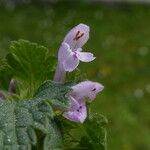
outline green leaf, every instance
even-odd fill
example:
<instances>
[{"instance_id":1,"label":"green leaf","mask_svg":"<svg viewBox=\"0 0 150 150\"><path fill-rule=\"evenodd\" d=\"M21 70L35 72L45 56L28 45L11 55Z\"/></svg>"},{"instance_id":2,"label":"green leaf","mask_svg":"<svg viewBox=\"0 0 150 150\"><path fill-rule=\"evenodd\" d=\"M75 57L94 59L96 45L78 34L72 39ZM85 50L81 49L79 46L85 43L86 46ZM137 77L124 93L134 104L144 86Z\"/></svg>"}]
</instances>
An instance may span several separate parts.
<instances>
[{"instance_id":1,"label":"green leaf","mask_svg":"<svg viewBox=\"0 0 150 150\"><path fill-rule=\"evenodd\" d=\"M31 150L33 146L35 147L37 143L37 139L36 130L40 131L44 135L45 139L44 138L43 146L44 150L50 150L48 149L54 150L60 148L61 148L62 142L62 134L60 129L60 125L59 125L54 117L54 113L52 108L49 102L53 103L61 108L67 107L68 101L69 101L65 96L69 91L70 93L70 87L51 81L47 81L42 84L42 85L37 92L33 98L34 99L20 101L19 103L12 101L14 102L8 101L0 102L0 149L7 150L11 149L12 150Z\"/></svg>"},{"instance_id":2,"label":"green leaf","mask_svg":"<svg viewBox=\"0 0 150 150\"><path fill-rule=\"evenodd\" d=\"M89 118L85 123L83 126L84 126L84 129L86 133L86 134L87 135L82 137L80 142L78 146L79 147L85 149L87 149L88 150L89 148L95 150L106 150L107 148L106 141L107 143L106 138L106 134L107 136L105 125L106 127L107 121L107 120L104 116L96 114L93 114L95 115L89 117Z\"/></svg>"},{"instance_id":3,"label":"green leaf","mask_svg":"<svg viewBox=\"0 0 150 150\"><path fill-rule=\"evenodd\" d=\"M53 138L55 134L55 142L52 146L59 147L61 144L60 140L61 134L59 134L58 126L57 128L55 123L53 111L51 107L46 101L42 101L39 99L31 99L33 100L29 100L23 101L19 103L14 103L6 101L0 103L0 149L4 150L8 149L15 150L21 150L19 149L27 150L31 150L32 146L36 144L37 140L37 135L36 137L35 129L39 130L46 135L46 136L45 140L48 137L53 139Z\"/></svg>"},{"instance_id":4,"label":"green leaf","mask_svg":"<svg viewBox=\"0 0 150 150\"><path fill-rule=\"evenodd\" d=\"M45 137L44 144L44 150L49 150L54 149L54 150L58 149L59 146L62 145L62 140L63 142L61 131L56 125L57 124L53 122L52 124L51 122L51 127L49 127L51 131L51 134L49 134Z\"/></svg>"},{"instance_id":5,"label":"green leaf","mask_svg":"<svg viewBox=\"0 0 150 150\"><path fill-rule=\"evenodd\" d=\"M71 90L70 86L65 85L48 80L49 81L46 81L40 86L35 95L35 97L42 98L42 99L46 99L50 100L51 103L56 107L60 109L67 109L70 105L69 106L69 101L67 97L67 94L72 91Z\"/></svg>"},{"instance_id":6,"label":"green leaf","mask_svg":"<svg viewBox=\"0 0 150 150\"><path fill-rule=\"evenodd\" d=\"M106 134L107 136L106 129L107 119L103 116L102 115L94 114L95 115L89 117L84 124L74 123L69 121L65 119L61 119L61 122L63 122L63 130L65 131L64 134L64 141L65 141L63 149L66 150L103 150L107 150L106 142Z\"/></svg>"},{"instance_id":7,"label":"green leaf","mask_svg":"<svg viewBox=\"0 0 150 150\"><path fill-rule=\"evenodd\" d=\"M13 73L15 77L16 78L23 82L23 91L28 90L29 96L32 96L38 86L43 82L48 79L52 78L55 67L56 62L56 58L55 57L50 55L49 51L46 47L38 45L38 44L23 40L18 40L20 41L15 41L11 43L10 50L11 48L11 53L6 56L7 61L9 65L12 69Z\"/></svg>"}]
</instances>

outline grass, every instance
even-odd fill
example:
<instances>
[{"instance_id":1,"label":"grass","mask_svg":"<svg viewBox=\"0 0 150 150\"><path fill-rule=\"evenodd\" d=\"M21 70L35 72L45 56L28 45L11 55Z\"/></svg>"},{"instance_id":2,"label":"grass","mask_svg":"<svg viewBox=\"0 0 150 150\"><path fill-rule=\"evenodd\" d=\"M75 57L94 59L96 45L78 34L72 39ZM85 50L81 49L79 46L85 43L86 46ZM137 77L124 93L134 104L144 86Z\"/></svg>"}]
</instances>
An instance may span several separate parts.
<instances>
[{"instance_id":1,"label":"grass","mask_svg":"<svg viewBox=\"0 0 150 150\"><path fill-rule=\"evenodd\" d=\"M20 38L30 40L41 44L48 47L51 53L56 54L62 40L64 36L70 28L81 22L88 24L91 28L91 37L87 44L83 49L86 51L92 51L97 58L94 62L88 64L84 63L80 64L80 68L83 72L87 72L88 79L101 82L105 87L104 91L95 101L91 106L91 110L94 112L100 113L106 116L109 120L108 127L108 150L150 150L150 111L149 107L150 103L150 72L149 68L150 60L150 8L147 6L142 6L132 5L124 7L121 6L115 7L100 5L91 5L61 3L61 4L42 6L37 6L29 5L19 6L14 9L10 9L0 8L0 57L4 57L7 52L9 52L9 45L10 41L20 39Z\"/></svg>"}]
</instances>

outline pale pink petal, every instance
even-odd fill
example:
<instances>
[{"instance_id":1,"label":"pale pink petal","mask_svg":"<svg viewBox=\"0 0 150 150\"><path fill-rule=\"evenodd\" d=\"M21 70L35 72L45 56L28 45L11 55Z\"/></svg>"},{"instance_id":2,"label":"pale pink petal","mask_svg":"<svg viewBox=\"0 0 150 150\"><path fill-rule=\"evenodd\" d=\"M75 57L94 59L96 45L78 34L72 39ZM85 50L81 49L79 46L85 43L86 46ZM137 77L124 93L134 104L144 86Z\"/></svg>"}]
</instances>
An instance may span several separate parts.
<instances>
[{"instance_id":1,"label":"pale pink petal","mask_svg":"<svg viewBox=\"0 0 150 150\"><path fill-rule=\"evenodd\" d=\"M95 56L91 53L85 52L81 52L77 51L76 54L77 57L80 61L87 62L93 61L96 57L93 57Z\"/></svg>"},{"instance_id":2,"label":"pale pink petal","mask_svg":"<svg viewBox=\"0 0 150 150\"><path fill-rule=\"evenodd\" d=\"M63 115L64 117L72 121L82 123L84 122L87 116L87 110L85 105L81 105L79 106L77 105L76 109L68 111L69 112L64 112Z\"/></svg>"},{"instance_id":3,"label":"pale pink petal","mask_svg":"<svg viewBox=\"0 0 150 150\"><path fill-rule=\"evenodd\" d=\"M58 61L61 63L65 62L63 61L66 60L67 57L68 59L68 57L72 51L70 48L70 46L66 43L62 43L61 47L59 48L58 55Z\"/></svg>"},{"instance_id":4,"label":"pale pink petal","mask_svg":"<svg viewBox=\"0 0 150 150\"><path fill-rule=\"evenodd\" d=\"M64 41L65 42L69 44L72 50L74 50L81 47L88 41L89 37L89 30L90 32L89 26L86 25L81 23L82 24L80 24L76 26L68 32L69 33L65 36Z\"/></svg>"},{"instance_id":5,"label":"pale pink petal","mask_svg":"<svg viewBox=\"0 0 150 150\"><path fill-rule=\"evenodd\" d=\"M16 81L13 79L11 79L8 90L9 93L16 93Z\"/></svg>"},{"instance_id":6,"label":"pale pink petal","mask_svg":"<svg viewBox=\"0 0 150 150\"><path fill-rule=\"evenodd\" d=\"M64 66L65 71L72 72L79 64L79 60L76 56L74 52L73 51L63 63L63 68Z\"/></svg>"},{"instance_id":7,"label":"pale pink petal","mask_svg":"<svg viewBox=\"0 0 150 150\"><path fill-rule=\"evenodd\" d=\"M85 82L82 82L72 87L73 91L71 94L75 99L78 99L85 100L86 97L87 99L87 97L91 99L92 100L94 100L97 94L103 90L104 88L105 87L101 84L96 82L87 81L83 81Z\"/></svg>"}]
</instances>

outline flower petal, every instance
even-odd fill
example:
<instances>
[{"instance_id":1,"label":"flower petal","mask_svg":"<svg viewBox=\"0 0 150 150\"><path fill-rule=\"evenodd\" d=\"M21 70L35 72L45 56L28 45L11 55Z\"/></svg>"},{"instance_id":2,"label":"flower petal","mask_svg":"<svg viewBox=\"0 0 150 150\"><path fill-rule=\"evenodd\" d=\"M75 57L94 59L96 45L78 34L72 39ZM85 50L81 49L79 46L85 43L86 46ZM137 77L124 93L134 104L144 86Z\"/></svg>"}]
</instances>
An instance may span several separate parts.
<instances>
[{"instance_id":1,"label":"flower petal","mask_svg":"<svg viewBox=\"0 0 150 150\"><path fill-rule=\"evenodd\" d=\"M77 122L83 123L85 120L87 116L87 110L85 104L83 105L77 105L76 109L68 111L69 112L64 112L63 115L64 117L72 121Z\"/></svg>"},{"instance_id":2,"label":"flower petal","mask_svg":"<svg viewBox=\"0 0 150 150\"><path fill-rule=\"evenodd\" d=\"M83 81L85 82L82 82L72 87L73 91L71 94L74 98L80 100L84 101L86 97L87 99L87 97L90 98L92 100L94 100L97 94L103 90L104 88L105 87L101 84L96 82L87 81Z\"/></svg>"},{"instance_id":3,"label":"flower petal","mask_svg":"<svg viewBox=\"0 0 150 150\"><path fill-rule=\"evenodd\" d=\"M16 81L13 79L11 79L8 90L9 93L16 93Z\"/></svg>"},{"instance_id":4,"label":"flower petal","mask_svg":"<svg viewBox=\"0 0 150 150\"><path fill-rule=\"evenodd\" d=\"M0 100L4 100L5 98L5 97L1 91L0 92Z\"/></svg>"},{"instance_id":5,"label":"flower petal","mask_svg":"<svg viewBox=\"0 0 150 150\"><path fill-rule=\"evenodd\" d=\"M74 52L72 52L68 57L63 63L63 64L65 71L72 72L79 64L79 60L76 56Z\"/></svg>"},{"instance_id":6,"label":"flower petal","mask_svg":"<svg viewBox=\"0 0 150 150\"><path fill-rule=\"evenodd\" d=\"M94 57L92 53L85 52L81 52L77 51L76 54L77 58L82 61L84 62L88 62L92 61L97 57Z\"/></svg>"},{"instance_id":7,"label":"flower petal","mask_svg":"<svg viewBox=\"0 0 150 150\"><path fill-rule=\"evenodd\" d=\"M69 45L66 43L62 43L61 47L59 48L58 55L58 60L61 64L62 63L65 61L63 60L67 60L66 59L70 54L72 52Z\"/></svg>"},{"instance_id":8,"label":"flower petal","mask_svg":"<svg viewBox=\"0 0 150 150\"><path fill-rule=\"evenodd\" d=\"M90 32L89 26L86 25L81 23L82 24L80 24L76 26L68 32L69 33L65 36L64 41L64 42L68 43L73 50L81 47L88 41L89 37L89 30Z\"/></svg>"}]
</instances>

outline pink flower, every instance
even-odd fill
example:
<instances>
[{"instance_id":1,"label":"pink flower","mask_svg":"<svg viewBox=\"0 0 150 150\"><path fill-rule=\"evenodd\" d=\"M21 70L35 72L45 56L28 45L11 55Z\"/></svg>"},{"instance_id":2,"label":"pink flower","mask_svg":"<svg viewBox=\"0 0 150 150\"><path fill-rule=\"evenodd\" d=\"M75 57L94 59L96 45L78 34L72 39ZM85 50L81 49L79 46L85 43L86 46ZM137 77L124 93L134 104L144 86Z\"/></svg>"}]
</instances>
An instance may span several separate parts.
<instances>
[{"instance_id":1,"label":"pink flower","mask_svg":"<svg viewBox=\"0 0 150 150\"><path fill-rule=\"evenodd\" d=\"M86 43L89 38L89 30L90 30L88 26L84 24L80 24L78 25L69 31L69 33L65 36L64 41L63 41L58 53L58 63L54 78L55 81L59 82L63 82L63 81L65 77L66 71L71 72L75 69L76 69L79 64L80 61L85 62L89 62L94 60L95 58L92 53L86 52L80 52L82 51L81 47Z\"/></svg>"},{"instance_id":2,"label":"pink flower","mask_svg":"<svg viewBox=\"0 0 150 150\"><path fill-rule=\"evenodd\" d=\"M80 103L75 99L71 96L69 98L71 103L71 107L69 111L68 112L64 112L63 115L64 117L72 121L77 122L83 123L85 120L87 116L87 111L85 102L81 103Z\"/></svg>"},{"instance_id":3,"label":"pink flower","mask_svg":"<svg viewBox=\"0 0 150 150\"><path fill-rule=\"evenodd\" d=\"M0 92L0 100L4 100L5 98L5 97L1 91Z\"/></svg>"},{"instance_id":4,"label":"pink flower","mask_svg":"<svg viewBox=\"0 0 150 150\"><path fill-rule=\"evenodd\" d=\"M59 50L58 58L59 62L63 65L61 65L62 69L66 71L71 72L78 66L80 61L85 62L89 62L94 60L95 58L92 53L84 52L80 52L83 50L80 48L76 49L73 51L67 43L62 43L62 45L60 49Z\"/></svg>"},{"instance_id":5,"label":"pink flower","mask_svg":"<svg viewBox=\"0 0 150 150\"><path fill-rule=\"evenodd\" d=\"M92 100L93 100L97 97L95 96L104 89L104 88L105 87L100 84L96 82L87 81L83 81L85 82L82 82L72 87L73 91L72 92L69 96L69 97L71 104L70 110L68 112L64 112L63 116L68 119L72 121L77 122L83 123L85 120L87 116L86 102L86 98L88 98Z\"/></svg>"},{"instance_id":6,"label":"pink flower","mask_svg":"<svg viewBox=\"0 0 150 150\"><path fill-rule=\"evenodd\" d=\"M90 100L94 100L96 97L96 95L104 89L104 86L102 84L95 82L89 81L85 81L83 82L82 82L72 87L73 91L71 95L72 95L76 98L78 99L82 99L89 98Z\"/></svg>"},{"instance_id":7,"label":"pink flower","mask_svg":"<svg viewBox=\"0 0 150 150\"><path fill-rule=\"evenodd\" d=\"M88 26L84 24L80 23L80 24L76 26L68 32L68 33L65 37L63 42L67 43L73 51L78 48L82 47L88 40L89 38L89 34L90 30L89 26Z\"/></svg>"}]
</instances>

